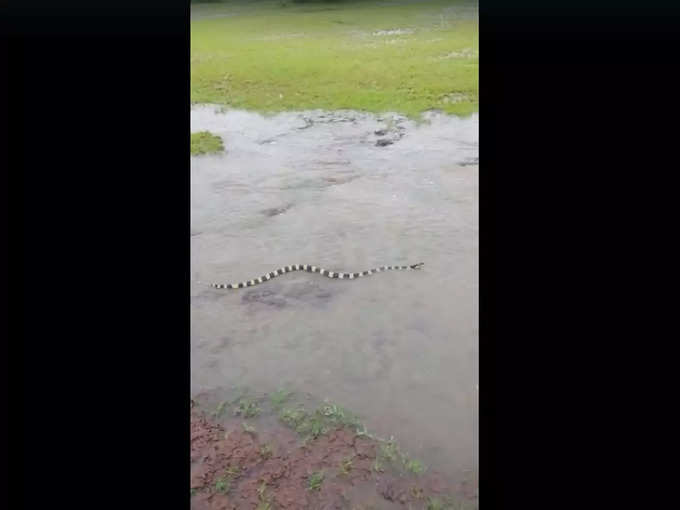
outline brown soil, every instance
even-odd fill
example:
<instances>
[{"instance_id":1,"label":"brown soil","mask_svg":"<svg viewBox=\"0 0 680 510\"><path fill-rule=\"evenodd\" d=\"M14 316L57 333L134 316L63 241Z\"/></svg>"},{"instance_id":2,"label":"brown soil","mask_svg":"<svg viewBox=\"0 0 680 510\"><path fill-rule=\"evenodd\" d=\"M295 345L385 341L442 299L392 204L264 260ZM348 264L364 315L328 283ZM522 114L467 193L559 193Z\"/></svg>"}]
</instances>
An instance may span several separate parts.
<instances>
[{"instance_id":1,"label":"brown soil","mask_svg":"<svg viewBox=\"0 0 680 510\"><path fill-rule=\"evenodd\" d=\"M379 443L345 428L338 428L316 439L301 443L296 433L279 424L268 425L265 430L258 429L262 424L255 422L258 431L245 431L242 421L234 419L221 424L194 407L191 412L191 508L197 510L257 509L262 510L342 509L382 509L401 508L426 509L430 497L440 498L454 493L469 503L471 495L464 485L452 486L441 476L430 472L417 476L409 476L373 470ZM318 491L309 488L310 474L322 471L325 475Z\"/></svg>"}]
</instances>

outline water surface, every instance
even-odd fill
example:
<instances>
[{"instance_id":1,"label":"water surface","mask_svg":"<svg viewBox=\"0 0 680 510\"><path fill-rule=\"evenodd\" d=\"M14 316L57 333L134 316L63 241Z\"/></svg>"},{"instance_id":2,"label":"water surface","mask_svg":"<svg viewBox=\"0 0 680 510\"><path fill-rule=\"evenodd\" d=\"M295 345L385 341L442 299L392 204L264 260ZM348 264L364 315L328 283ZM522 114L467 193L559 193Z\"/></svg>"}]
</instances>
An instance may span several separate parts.
<instances>
[{"instance_id":1,"label":"water surface","mask_svg":"<svg viewBox=\"0 0 680 510\"><path fill-rule=\"evenodd\" d=\"M269 116L202 106L191 108L192 132L206 130L223 137L226 154L191 158L191 277L200 281L234 283L257 277L286 264L314 264L330 270L352 272L383 266L426 262L421 271L389 272L356 280L330 280L316 274L292 273L249 289L217 291L193 281L191 289L191 348L192 392L238 384L266 392L282 386L330 399L360 414L370 431L383 436L393 434L406 452L456 478L477 470L478 242L478 115L463 119L432 113L420 125L397 115L372 115L353 112L298 112Z\"/></svg>"}]
</instances>

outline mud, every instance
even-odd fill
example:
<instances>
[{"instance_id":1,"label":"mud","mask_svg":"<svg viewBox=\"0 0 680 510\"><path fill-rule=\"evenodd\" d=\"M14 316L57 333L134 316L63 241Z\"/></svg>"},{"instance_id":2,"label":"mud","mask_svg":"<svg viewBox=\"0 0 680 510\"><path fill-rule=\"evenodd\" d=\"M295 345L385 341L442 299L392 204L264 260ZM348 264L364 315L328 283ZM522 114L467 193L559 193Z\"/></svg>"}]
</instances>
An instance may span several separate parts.
<instances>
[{"instance_id":1,"label":"mud","mask_svg":"<svg viewBox=\"0 0 680 510\"><path fill-rule=\"evenodd\" d=\"M242 421L230 418L219 423L196 405L191 411L191 508L197 510L265 509L290 510L319 509L386 509L399 508L424 509L435 498L441 501L457 501L457 508L476 508L475 496L464 484L456 486L448 485L438 473L427 473L419 476L398 474L390 471L388 466L376 465L379 443L374 439L358 435L347 427L337 427L321 437L301 443L296 433L279 424L268 424L263 430L256 419L244 427ZM310 478L316 473L323 473L323 478L318 487L311 487Z\"/></svg>"}]
</instances>

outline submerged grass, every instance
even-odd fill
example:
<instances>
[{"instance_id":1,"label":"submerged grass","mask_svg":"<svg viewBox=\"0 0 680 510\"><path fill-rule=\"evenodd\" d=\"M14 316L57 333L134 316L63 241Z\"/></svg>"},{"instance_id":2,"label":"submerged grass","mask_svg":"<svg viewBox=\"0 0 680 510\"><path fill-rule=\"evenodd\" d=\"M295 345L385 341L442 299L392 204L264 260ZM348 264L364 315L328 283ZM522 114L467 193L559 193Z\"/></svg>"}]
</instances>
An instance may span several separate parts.
<instances>
[{"instance_id":1,"label":"submerged grass","mask_svg":"<svg viewBox=\"0 0 680 510\"><path fill-rule=\"evenodd\" d=\"M201 131L203 132L191 133L191 155L194 156L205 154L209 154L222 152L224 149L221 138L207 131Z\"/></svg>"},{"instance_id":2,"label":"submerged grass","mask_svg":"<svg viewBox=\"0 0 680 510\"><path fill-rule=\"evenodd\" d=\"M308 109L354 109L375 112L395 111L416 117L425 110L436 109L464 116L477 110L478 52L477 2L473 0L426 0L386 4L377 0L371 1L312 4L286 3L274 0L256 2L234 1L212 4L192 5L191 39L191 102L210 103L267 112Z\"/></svg>"},{"instance_id":3,"label":"submerged grass","mask_svg":"<svg viewBox=\"0 0 680 510\"><path fill-rule=\"evenodd\" d=\"M352 428L356 431L360 431L361 425L358 419L354 414L339 406L325 402L313 411L309 411L301 407L289 407L281 408L279 412L279 418L281 422L293 429L302 437L308 439L315 439L335 428L342 427L347 427Z\"/></svg>"},{"instance_id":4,"label":"submerged grass","mask_svg":"<svg viewBox=\"0 0 680 510\"><path fill-rule=\"evenodd\" d=\"M246 418L251 418L255 417L260 414L261 410L256 401L245 397L241 397L238 401L238 405L234 412L235 416L242 416Z\"/></svg>"}]
</instances>

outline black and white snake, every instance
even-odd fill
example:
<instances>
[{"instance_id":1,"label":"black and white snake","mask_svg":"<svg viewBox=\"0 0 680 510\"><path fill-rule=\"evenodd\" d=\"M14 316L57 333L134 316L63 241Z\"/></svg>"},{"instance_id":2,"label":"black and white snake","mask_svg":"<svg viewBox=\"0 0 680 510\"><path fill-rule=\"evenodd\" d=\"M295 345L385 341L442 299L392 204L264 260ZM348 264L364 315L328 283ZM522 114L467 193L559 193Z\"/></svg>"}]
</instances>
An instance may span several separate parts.
<instances>
[{"instance_id":1,"label":"black and white snake","mask_svg":"<svg viewBox=\"0 0 680 510\"><path fill-rule=\"evenodd\" d=\"M422 267L424 263L420 263L404 266L385 266L361 272L348 273L334 272L316 266L306 265L293 265L285 266L262 276L258 278L235 284L223 284L211 283L210 286L217 289L238 289L253 286L264 282L283 274L294 271L302 271L318 273L329 278L348 279L353 279L370 275L384 271L391 270L407 270L418 269Z\"/></svg>"}]
</instances>

